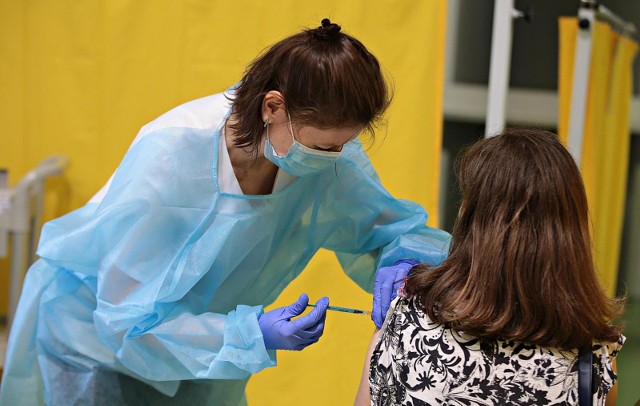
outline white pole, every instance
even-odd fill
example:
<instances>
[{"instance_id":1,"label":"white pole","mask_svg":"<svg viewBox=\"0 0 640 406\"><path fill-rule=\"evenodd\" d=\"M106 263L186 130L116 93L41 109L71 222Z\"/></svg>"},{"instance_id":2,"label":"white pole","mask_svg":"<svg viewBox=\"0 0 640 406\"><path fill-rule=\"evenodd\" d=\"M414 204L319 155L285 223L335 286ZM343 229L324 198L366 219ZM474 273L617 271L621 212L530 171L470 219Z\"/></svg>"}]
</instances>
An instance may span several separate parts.
<instances>
[{"instance_id":1,"label":"white pole","mask_svg":"<svg viewBox=\"0 0 640 406\"><path fill-rule=\"evenodd\" d=\"M595 20L595 11L591 8L580 8L578 15L579 25L574 62L574 66L568 134L568 149L579 167L580 165L583 145L586 110L586 104L589 85L593 27Z\"/></svg>"},{"instance_id":2,"label":"white pole","mask_svg":"<svg viewBox=\"0 0 640 406\"><path fill-rule=\"evenodd\" d=\"M509 86L511 52L512 42L512 34L514 11L514 0L495 0L493 22L491 55L485 132L485 136L491 136L503 130L505 125L506 105L507 94Z\"/></svg>"},{"instance_id":3,"label":"white pole","mask_svg":"<svg viewBox=\"0 0 640 406\"><path fill-rule=\"evenodd\" d=\"M52 156L42 161L38 166L23 177L14 190L9 212L2 213L1 220L8 216L11 224L9 228L12 238L12 259L10 273L9 313L7 317L7 327L10 328L14 318L22 288L23 280L27 269L35 258L35 247L37 240L40 217L42 210L44 188L43 183L46 177L60 175L68 164L68 159L63 156ZM0 221L0 226L7 227L4 223ZM35 201L36 207L32 207Z\"/></svg>"},{"instance_id":4,"label":"white pole","mask_svg":"<svg viewBox=\"0 0 640 406\"><path fill-rule=\"evenodd\" d=\"M10 270L10 274L9 311L7 317L7 326L10 330L13 321L21 293L25 270L28 266L27 260L28 256L28 233L24 232L14 232L12 235L12 258Z\"/></svg>"}]
</instances>

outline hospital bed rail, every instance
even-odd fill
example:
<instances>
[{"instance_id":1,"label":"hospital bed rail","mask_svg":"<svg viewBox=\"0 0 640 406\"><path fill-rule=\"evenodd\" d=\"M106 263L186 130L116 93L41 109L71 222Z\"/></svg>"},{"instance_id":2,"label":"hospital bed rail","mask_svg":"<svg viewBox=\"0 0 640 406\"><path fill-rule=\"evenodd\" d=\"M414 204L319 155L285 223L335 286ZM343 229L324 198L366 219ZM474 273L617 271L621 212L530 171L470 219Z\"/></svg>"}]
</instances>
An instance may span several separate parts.
<instances>
[{"instance_id":1,"label":"hospital bed rail","mask_svg":"<svg viewBox=\"0 0 640 406\"><path fill-rule=\"evenodd\" d=\"M44 205L45 180L49 177L61 175L69 163L68 158L62 155L53 155L43 160L23 177L14 188L9 188L7 184L7 170L0 171L0 258L7 256L7 249L9 238L11 242L11 253L9 293L9 302L7 318L7 329L11 326L21 292L23 279L27 269L36 259L36 249L40 233L41 221Z\"/></svg>"}]
</instances>

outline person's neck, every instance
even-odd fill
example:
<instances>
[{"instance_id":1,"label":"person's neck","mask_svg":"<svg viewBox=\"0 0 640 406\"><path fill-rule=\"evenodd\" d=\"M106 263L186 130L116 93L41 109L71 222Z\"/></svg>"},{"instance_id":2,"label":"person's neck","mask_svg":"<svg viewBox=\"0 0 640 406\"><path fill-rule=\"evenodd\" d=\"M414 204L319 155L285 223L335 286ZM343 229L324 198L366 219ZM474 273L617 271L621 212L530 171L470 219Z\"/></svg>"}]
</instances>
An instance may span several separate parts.
<instances>
[{"instance_id":1,"label":"person's neck","mask_svg":"<svg viewBox=\"0 0 640 406\"><path fill-rule=\"evenodd\" d=\"M246 148L238 147L235 142L236 132L230 127L234 120L230 117L225 124L225 140L232 167L237 180L243 193L249 195L264 195L272 193L275 180L278 168L262 154L251 151ZM258 151L262 150L264 144L261 144Z\"/></svg>"}]
</instances>

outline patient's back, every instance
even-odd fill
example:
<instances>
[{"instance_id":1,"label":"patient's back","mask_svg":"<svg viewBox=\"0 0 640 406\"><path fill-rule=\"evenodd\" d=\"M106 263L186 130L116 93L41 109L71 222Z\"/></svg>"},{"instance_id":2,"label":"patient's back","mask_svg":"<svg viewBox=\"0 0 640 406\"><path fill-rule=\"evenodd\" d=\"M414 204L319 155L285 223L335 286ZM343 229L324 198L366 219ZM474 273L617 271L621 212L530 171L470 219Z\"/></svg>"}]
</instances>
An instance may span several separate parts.
<instances>
[{"instance_id":1,"label":"patient's back","mask_svg":"<svg viewBox=\"0 0 640 406\"><path fill-rule=\"evenodd\" d=\"M415 297L401 298L395 303L395 309L387 318L371 361L370 380L372 405L441 405L445 404L482 405L502 405L507 404L530 405L557 404L577 404L577 350L567 351L507 340L483 341L430 320ZM593 405L603 405L606 395L616 378L612 363L624 341L623 335L618 343L607 343L595 342L592 347L594 358L594 387L598 388L593 398Z\"/></svg>"}]
</instances>

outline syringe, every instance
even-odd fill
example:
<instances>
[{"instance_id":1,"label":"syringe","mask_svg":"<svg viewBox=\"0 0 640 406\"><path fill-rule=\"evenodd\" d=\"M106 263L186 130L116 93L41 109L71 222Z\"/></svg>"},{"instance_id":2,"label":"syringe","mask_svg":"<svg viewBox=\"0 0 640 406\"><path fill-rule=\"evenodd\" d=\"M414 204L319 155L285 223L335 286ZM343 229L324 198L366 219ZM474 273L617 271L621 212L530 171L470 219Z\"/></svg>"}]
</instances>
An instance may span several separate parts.
<instances>
[{"instance_id":1,"label":"syringe","mask_svg":"<svg viewBox=\"0 0 640 406\"><path fill-rule=\"evenodd\" d=\"M371 312L362 310L349 308L334 306L329 306L328 305L327 310L337 311L350 313L363 315L367 315L371 316ZM314 304L309 304L306 306L311 307L316 307L316 305Z\"/></svg>"}]
</instances>

